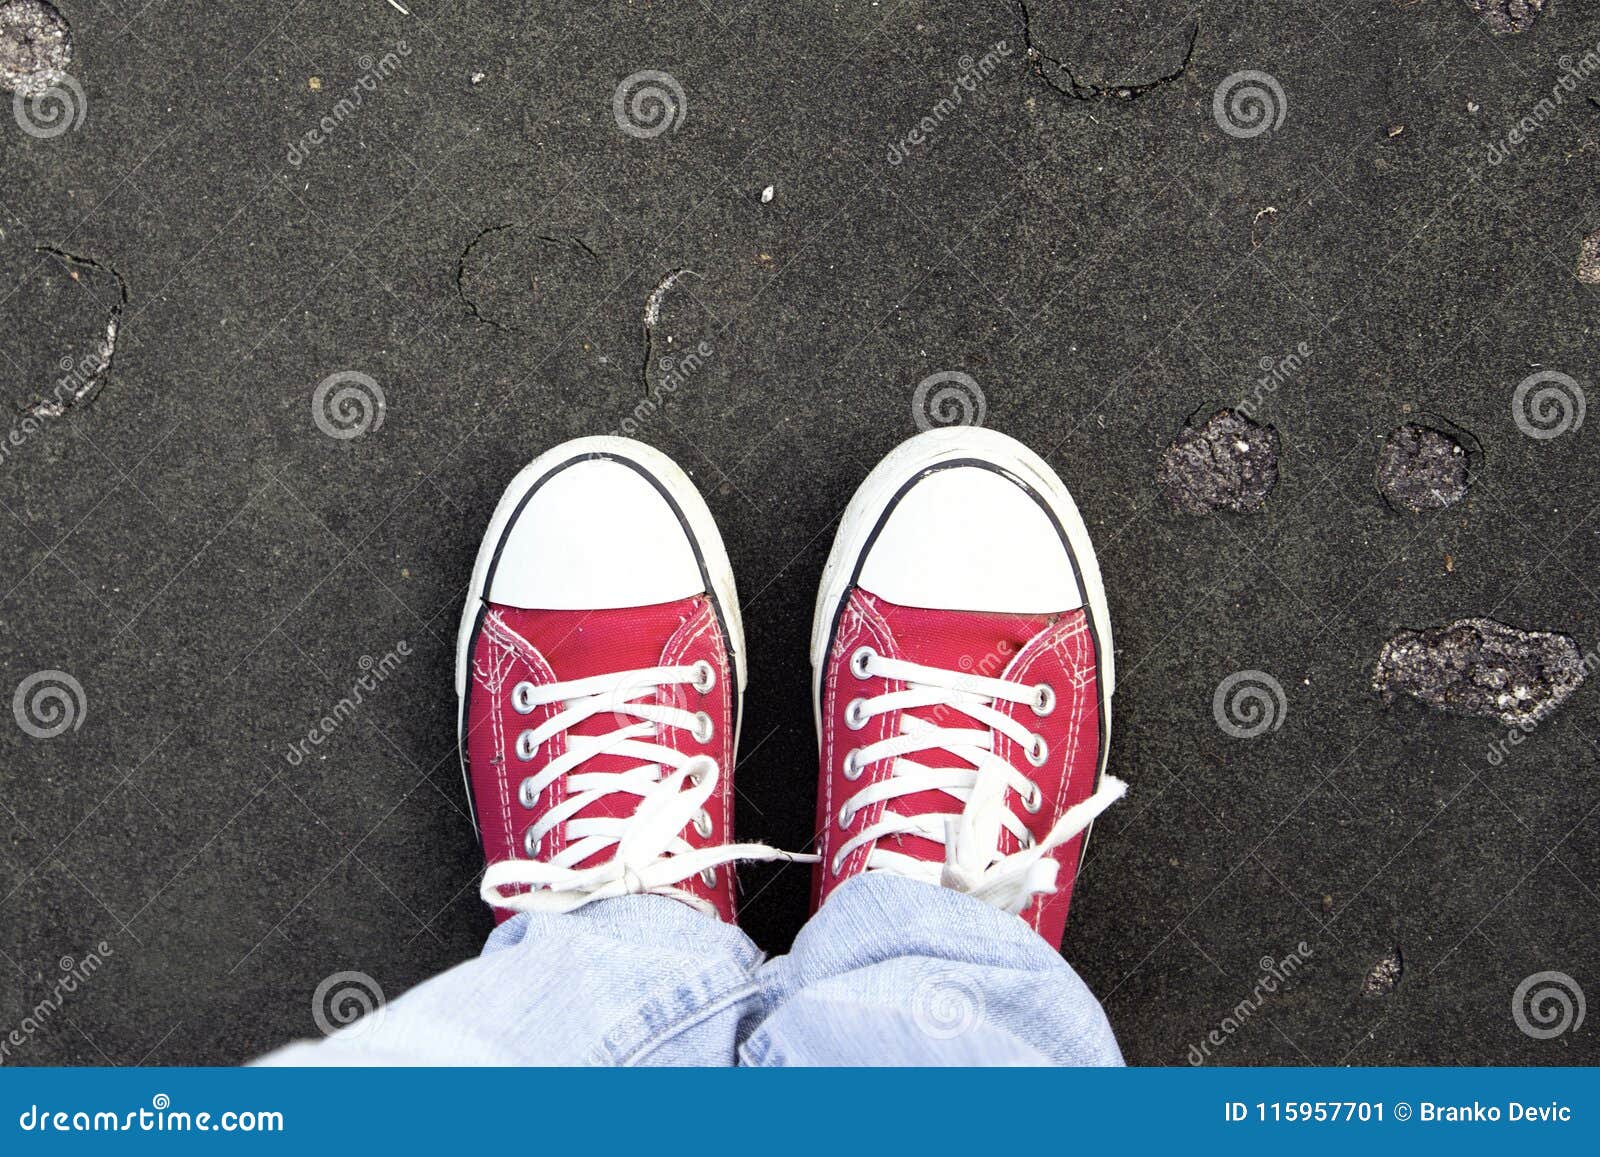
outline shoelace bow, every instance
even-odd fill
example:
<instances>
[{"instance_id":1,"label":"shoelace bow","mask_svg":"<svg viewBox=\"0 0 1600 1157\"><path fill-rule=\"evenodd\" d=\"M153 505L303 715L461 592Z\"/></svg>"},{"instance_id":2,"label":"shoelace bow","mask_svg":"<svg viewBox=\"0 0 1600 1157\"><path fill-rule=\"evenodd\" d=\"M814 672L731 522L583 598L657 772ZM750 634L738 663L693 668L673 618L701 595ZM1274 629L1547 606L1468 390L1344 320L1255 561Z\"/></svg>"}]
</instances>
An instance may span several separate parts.
<instances>
[{"instance_id":1,"label":"shoelace bow","mask_svg":"<svg viewBox=\"0 0 1600 1157\"><path fill-rule=\"evenodd\" d=\"M866 869L892 871L962 891L1012 913L1020 913L1040 893L1054 893L1058 864L1048 853L1077 836L1127 791L1127 783L1107 775L1094 795L1066 810L1043 838L1035 841L1008 801L1013 792L1024 809L1036 813L1044 802L1039 785L994 751L997 734L1013 740L1035 767L1049 758L1044 740L995 706L995 702L1029 703L1040 716L1055 708L1055 695L1046 683L1034 686L887 658L863 646L852 655L850 666L858 679L877 677L905 684L905 689L852 701L847 708L847 726L857 730L876 714L901 711L899 733L848 753L845 778L858 779L866 765L893 758L890 775L866 787L845 801L837 819L847 829L861 809L877 802L886 804L877 821L849 839L834 856L834 871L857 847L872 845ZM900 815L889 809L890 800L932 790L941 791L962 806L959 812ZM880 841L905 834L919 836L946 845L943 865L889 850ZM909 713L923 708L947 708L970 718L974 728L942 727ZM907 757L934 750L947 753L969 766L948 768L926 766ZM1007 855L1000 852L1001 832L1011 832L1022 848Z\"/></svg>"},{"instance_id":2,"label":"shoelace bow","mask_svg":"<svg viewBox=\"0 0 1600 1157\"><path fill-rule=\"evenodd\" d=\"M663 727L687 730L701 743L712 738L711 716L653 701L663 687L687 684L704 693L714 684L715 673L705 661L689 666L656 667L535 686L524 681L513 688L513 707L521 714L558 703L562 709L517 738L516 757L531 762L543 744L602 712L613 713L621 725L603 736L568 734L566 750L519 784L519 802L531 809L546 789L565 776L566 798L540 816L524 834L523 858L499 861L488 868L479 891L491 906L523 911L566 912L598 900L634 893L654 893L674 897L712 914L713 905L678 885L696 875L712 886L717 868L739 860L770 860L799 858L762 844L728 844L697 848L682 837L691 823L704 838L712 831L707 807L721 774L717 759L686 753L653 741ZM582 817L577 814L613 793L639 797L638 806L626 817ZM605 753L644 761L624 771L585 771L582 765ZM568 845L549 859L535 859L545 836L564 824ZM612 847L611 858L582 869L576 865Z\"/></svg>"}]
</instances>

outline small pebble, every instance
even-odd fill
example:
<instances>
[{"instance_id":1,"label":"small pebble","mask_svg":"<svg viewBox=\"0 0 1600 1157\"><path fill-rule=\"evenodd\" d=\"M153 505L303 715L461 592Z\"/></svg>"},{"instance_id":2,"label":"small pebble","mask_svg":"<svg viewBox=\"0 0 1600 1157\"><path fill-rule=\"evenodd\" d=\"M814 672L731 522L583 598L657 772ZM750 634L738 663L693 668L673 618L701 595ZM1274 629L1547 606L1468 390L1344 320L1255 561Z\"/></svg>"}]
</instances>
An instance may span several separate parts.
<instances>
[{"instance_id":1,"label":"small pebble","mask_svg":"<svg viewBox=\"0 0 1600 1157\"><path fill-rule=\"evenodd\" d=\"M1581 242L1576 268L1576 277L1580 282L1588 284L1600 284L1600 228L1584 236Z\"/></svg>"},{"instance_id":2,"label":"small pebble","mask_svg":"<svg viewBox=\"0 0 1600 1157\"><path fill-rule=\"evenodd\" d=\"M760 198L762 203L769 203L773 200L775 193L774 186L768 185L763 190Z\"/></svg>"},{"instance_id":3,"label":"small pebble","mask_svg":"<svg viewBox=\"0 0 1600 1157\"><path fill-rule=\"evenodd\" d=\"M1403 974L1403 963L1400 949L1396 946L1374 964L1363 982L1362 995L1368 998L1386 997L1393 990Z\"/></svg>"}]
</instances>

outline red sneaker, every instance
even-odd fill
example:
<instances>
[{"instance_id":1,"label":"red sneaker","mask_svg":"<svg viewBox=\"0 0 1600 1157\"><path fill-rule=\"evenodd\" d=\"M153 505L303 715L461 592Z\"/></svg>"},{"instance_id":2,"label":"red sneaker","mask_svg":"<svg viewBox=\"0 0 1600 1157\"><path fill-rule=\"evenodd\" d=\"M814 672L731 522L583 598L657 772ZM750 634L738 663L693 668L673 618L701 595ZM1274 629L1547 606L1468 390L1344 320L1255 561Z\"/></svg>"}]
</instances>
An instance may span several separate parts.
<instances>
[{"instance_id":1,"label":"red sneaker","mask_svg":"<svg viewBox=\"0 0 1600 1157\"><path fill-rule=\"evenodd\" d=\"M1064 485L1044 461L1010 437L981 428L951 427L927 431L896 448L868 475L843 517L822 581L813 625L812 656L821 759L817 823L821 858L814 872L814 908L843 880L863 871L888 871L959 889L1022 917L1050 942L1059 944L1091 820L1127 791L1120 779L1104 777L1113 671L1107 604L1087 530Z\"/></svg>"},{"instance_id":2,"label":"red sneaker","mask_svg":"<svg viewBox=\"0 0 1600 1157\"><path fill-rule=\"evenodd\" d=\"M463 768L488 866L480 893L503 920L515 910L566 911L598 899L643 892L670 895L731 923L735 907L734 860L778 858L772 848L730 844L733 813L732 771L745 675L743 637L731 568L710 512L686 475L662 453L626 438L588 437L557 446L521 471L501 498L480 549L459 634L456 677Z\"/></svg>"}]
</instances>

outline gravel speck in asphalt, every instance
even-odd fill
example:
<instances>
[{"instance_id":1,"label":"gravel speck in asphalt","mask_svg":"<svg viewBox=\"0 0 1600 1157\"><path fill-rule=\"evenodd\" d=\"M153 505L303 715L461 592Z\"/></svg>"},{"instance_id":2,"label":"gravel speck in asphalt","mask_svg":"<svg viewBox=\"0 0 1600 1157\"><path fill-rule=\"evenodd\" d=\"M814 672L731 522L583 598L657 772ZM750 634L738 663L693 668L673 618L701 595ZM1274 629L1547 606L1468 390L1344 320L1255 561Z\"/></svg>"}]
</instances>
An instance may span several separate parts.
<instances>
[{"instance_id":1,"label":"gravel speck in asphalt","mask_svg":"<svg viewBox=\"0 0 1600 1157\"><path fill-rule=\"evenodd\" d=\"M1469 5L1485 22L1495 35L1500 36L1522 33L1530 29L1546 7L1546 0L1468 0Z\"/></svg>"},{"instance_id":2,"label":"gravel speck in asphalt","mask_svg":"<svg viewBox=\"0 0 1600 1157\"><path fill-rule=\"evenodd\" d=\"M34 96L58 84L71 63L73 52L72 35L66 20L54 6L41 0L3 0L0 4L0 88L27 97Z\"/></svg>"},{"instance_id":3,"label":"gravel speck in asphalt","mask_svg":"<svg viewBox=\"0 0 1600 1157\"><path fill-rule=\"evenodd\" d=\"M1586 673L1578 646L1571 637L1556 633L1523 631L1490 619L1470 617L1433 629L1400 631L1385 644L1374 671L1372 686L1387 705L1401 692L1441 710L1458 714L1497 719L1509 726L1538 722L1557 709L1583 681Z\"/></svg>"},{"instance_id":4,"label":"gravel speck in asphalt","mask_svg":"<svg viewBox=\"0 0 1600 1157\"><path fill-rule=\"evenodd\" d=\"M1600 228L1582 238L1576 269L1576 276L1579 281L1588 284L1600 284Z\"/></svg>"},{"instance_id":5,"label":"gravel speck in asphalt","mask_svg":"<svg viewBox=\"0 0 1600 1157\"><path fill-rule=\"evenodd\" d=\"M1468 455L1458 440L1443 431L1416 424L1405 424L1389 434L1379 455L1376 472L1377 486L1385 501L1396 510L1420 513L1453 505L1465 497L1468 487Z\"/></svg>"},{"instance_id":6,"label":"gravel speck in asphalt","mask_svg":"<svg viewBox=\"0 0 1600 1157\"><path fill-rule=\"evenodd\" d=\"M1374 964L1367 974L1362 987L1362 996L1370 998L1384 997L1394 990L1403 973L1403 962L1400 948L1396 946Z\"/></svg>"},{"instance_id":7,"label":"gravel speck in asphalt","mask_svg":"<svg viewBox=\"0 0 1600 1157\"><path fill-rule=\"evenodd\" d=\"M1245 513L1261 510L1278 477L1279 436L1273 427L1261 425L1232 409L1218 410L1199 427L1188 421L1176 440L1162 454L1158 477L1160 487L1173 504L1187 513L1200 515L1222 510Z\"/></svg>"}]
</instances>

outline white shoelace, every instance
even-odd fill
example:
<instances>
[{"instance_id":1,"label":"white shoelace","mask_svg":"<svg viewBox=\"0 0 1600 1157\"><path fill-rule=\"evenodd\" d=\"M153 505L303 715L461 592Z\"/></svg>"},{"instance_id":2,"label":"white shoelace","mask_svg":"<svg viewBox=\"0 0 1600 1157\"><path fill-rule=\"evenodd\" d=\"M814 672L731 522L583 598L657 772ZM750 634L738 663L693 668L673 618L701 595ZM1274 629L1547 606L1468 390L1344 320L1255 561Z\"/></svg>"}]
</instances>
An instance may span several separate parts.
<instances>
[{"instance_id":1,"label":"white shoelace","mask_svg":"<svg viewBox=\"0 0 1600 1157\"><path fill-rule=\"evenodd\" d=\"M541 685L520 682L512 689L512 705L522 715L559 702L561 710L517 738L516 758L530 762L545 742L603 712L613 713L621 726L602 736L569 734L566 750L519 784L518 797L523 807L533 807L546 789L565 776L566 798L543 814L525 831L522 850L528 858L502 861L489 866L479 892L491 906L524 911L568 912L596 900L646 892L671 896L711 914L714 906L678 885L698 874L709 887L715 884L717 867L739 860L770 860L795 858L761 844L732 844L695 848L682 837L690 823L703 838L711 836L714 821L705 807L715 790L721 771L717 760L705 755L692 756L651 740L665 727L686 730L703 744L713 735L713 721L708 714L650 702L664 686L689 685L704 694L715 684L715 671L703 661L690 666L657 667ZM629 817L573 817L611 794L633 795L641 801ZM624 771L583 771L582 765L604 753L646 761ZM549 859L536 859L545 836L564 824L569 844ZM585 869L575 866L612 847L613 857ZM507 892L508 888L526 886L531 891Z\"/></svg>"},{"instance_id":2,"label":"white shoelace","mask_svg":"<svg viewBox=\"0 0 1600 1157\"><path fill-rule=\"evenodd\" d=\"M844 773L847 779L859 779L866 765L893 758L890 774L846 799L836 819L847 830L862 807L885 802L879 819L842 844L830 865L836 874L847 855L864 845L873 845L865 867L914 877L965 892L1012 913L1020 913L1039 893L1054 893L1058 864L1048 854L1085 830L1092 821L1127 792L1127 783L1107 775L1094 795L1066 810L1042 840L1035 841L1011 806L1010 797L1031 814L1045 805L1039 785L994 752L996 733L1016 742L1032 766L1041 766L1050 754L1043 738L995 707L996 702L1029 703L1037 716L1054 710L1055 694L1046 683L1033 686L886 658L863 646L852 654L850 666L857 679L877 677L906 684L906 689L854 700L847 706L846 725L856 731L876 715L900 710L900 733L847 753ZM958 812L902 816L891 810L890 800L932 790L940 791L962 806ZM901 834L918 836L946 845L943 865L889 850L878 842ZM908 713L923 708L947 708L970 718L976 728L940 727ZM930 767L906 757L938 749L970 765L956 768ZM1011 832L1022 849L1007 855L999 851L1002 832Z\"/></svg>"}]
</instances>

